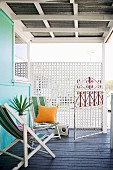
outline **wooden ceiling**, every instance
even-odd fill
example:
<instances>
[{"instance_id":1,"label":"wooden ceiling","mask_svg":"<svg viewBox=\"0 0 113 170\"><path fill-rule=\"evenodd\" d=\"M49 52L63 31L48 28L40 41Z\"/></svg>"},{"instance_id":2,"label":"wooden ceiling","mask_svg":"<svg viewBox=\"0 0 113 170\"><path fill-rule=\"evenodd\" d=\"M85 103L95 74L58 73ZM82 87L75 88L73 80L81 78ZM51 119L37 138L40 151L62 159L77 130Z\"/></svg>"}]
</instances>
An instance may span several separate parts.
<instances>
[{"instance_id":1,"label":"wooden ceiling","mask_svg":"<svg viewBox=\"0 0 113 170\"><path fill-rule=\"evenodd\" d=\"M96 42L94 43L102 42L106 42L111 31L112 31L113 21L113 0L36 0L32 1L28 0L3 0L5 1L1 1L6 4L10 9L11 13L11 18L15 21L19 21L24 25L23 32L25 33L29 33L29 35L31 35L30 41L35 42Z\"/></svg>"}]
</instances>

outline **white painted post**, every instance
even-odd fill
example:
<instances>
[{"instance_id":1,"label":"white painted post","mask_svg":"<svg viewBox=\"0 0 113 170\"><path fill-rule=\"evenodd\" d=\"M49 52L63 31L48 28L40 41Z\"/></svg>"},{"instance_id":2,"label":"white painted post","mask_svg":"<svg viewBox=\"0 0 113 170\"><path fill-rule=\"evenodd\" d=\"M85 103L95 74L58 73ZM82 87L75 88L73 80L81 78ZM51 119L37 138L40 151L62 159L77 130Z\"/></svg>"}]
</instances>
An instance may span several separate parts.
<instances>
[{"instance_id":1,"label":"white painted post","mask_svg":"<svg viewBox=\"0 0 113 170\"><path fill-rule=\"evenodd\" d=\"M105 89L105 45L103 42L102 47L102 72L103 78L102 82L103 86L103 128L102 126L103 133L107 133L107 97Z\"/></svg>"},{"instance_id":2,"label":"white painted post","mask_svg":"<svg viewBox=\"0 0 113 170\"><path fill-rule=\"evenodd\" d=\"M29 41L27 44L27 52L28 66L28 80L30 83L30 47L31 43ZM30 127L33 127L33 124L31 120L31 114L29 110L29 120L28 118L29 122L28 120L29 123L28 123ZM29 91L29 96L31 96L31 87Z\"/></svg>"},{"instance_id":3,"label":"white painted post","mask_svg":"<svg viewBox=\"0 0 113 170\"><path fill-rule=\"evenodd\" d=\"M27 45L27 53L28 65L28 79L30 83L30 42L28 42Z\"/></svg>"},{"instance_id":4,"label":"white painted post","mask_svg":"<svg viewBox=\"0 0 113 170\"><path fill-rule=\"evenodd\" d=\"M75 90L76 92L75 88L75 84L74 86L74 140L76 140L76 125L75 121L76 117L75 116L75 112L76 110L75 109L76 105L75 101L76 103L75 96Z\"/></svg>"},{"instance_id":5,"label":"white painted post","mask_svg":"<svg viewBox=\"0 0 113 170\"><path fill-rule=\"evenodd\" d=\"M113 92L111 95L111 120L110 133L110 148L113 149Z\"/></svg>"},{"instance_id":6,"label":"white painted post","mask_svg":"<svg viewBox=\"0 0 113 170\"><path fill-rule=\"evenodd\" d=\"M103 132L103 133L107 133L107 95L106 91L104 91L103 96L103 130L102 128Z\"/></svg>"}]
</instances>

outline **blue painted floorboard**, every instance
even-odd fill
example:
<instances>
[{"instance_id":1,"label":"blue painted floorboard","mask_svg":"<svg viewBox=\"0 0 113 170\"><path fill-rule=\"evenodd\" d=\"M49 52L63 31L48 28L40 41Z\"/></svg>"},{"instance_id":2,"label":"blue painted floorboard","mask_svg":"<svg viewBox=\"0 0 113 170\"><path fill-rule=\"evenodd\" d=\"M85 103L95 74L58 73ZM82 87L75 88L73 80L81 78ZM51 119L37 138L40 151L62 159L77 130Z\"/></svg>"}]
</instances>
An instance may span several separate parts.
<instances>
[{"instance_id":1,"label":"blue painted floorboard","mask_svg":"<svg viewBox=\"0 0 113 170\"><path fill-rule=\"evenodd\" d=\"M41 153L36 153L29 161L29 165L27 168L21 167L20 170L71 170L113 170L113 153L110 149L110 133L108 130L108 134L100 134L93 136L81 139L78 140L74 142L73 137L73 130L70 130L70 132L69 137L62 137L62 139L61 140L57 139L53 139L47 144L54 153L55 153L56 157L55 159L51 159L50 157L45 156ZM18 162L19 161L15 159L10 157L3 154L3 155L0 156L0 170L11 170ZM13 147L9 150L13 153L18 153L19 157L20 156L24 153L22 153L23 148L21 143L18 143ZM78 131L78 136L82 133L86 134L86 131ZM91 134L88 130L87 133Z\"/></svg>"}]
</instances>

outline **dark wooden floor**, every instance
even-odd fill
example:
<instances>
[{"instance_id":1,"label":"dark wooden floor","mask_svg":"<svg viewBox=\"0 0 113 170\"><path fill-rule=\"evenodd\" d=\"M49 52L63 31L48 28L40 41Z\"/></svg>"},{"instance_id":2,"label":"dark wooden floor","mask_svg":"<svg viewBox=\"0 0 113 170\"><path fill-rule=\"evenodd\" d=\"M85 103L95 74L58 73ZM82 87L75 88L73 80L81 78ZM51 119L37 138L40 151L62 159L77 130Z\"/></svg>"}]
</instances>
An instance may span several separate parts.
<instances>
[{"instance_id":1,"label":"dark wooden floor","mask_svg":"<svg viewBox=\"0 0 113 170\"><path fill-rule=\"evenodd\" d=\"M71 129L70 132L69 137L62 137L62 139L61 140L57 139L52 139L48 144L51 150L55 153L56 157L55 159L51 159L50 157L44 156L42 154L36 153L29 161L29 165L27 168L21 167L20 170L25 170L23 169L30 170L113 170L113 153L110 149L110 135L108 130L108 134L100 134L85 138L77 140L74 143L73 136L73 132ZM0 157L0 170L11 170L18 162L19 161L15 159L8 156L2 155ZM22 148L23 150L21 143L18 143L17 145L10 149L10 151L14 153L18 153L18 155L22 155ZM86 134L86 130L81 132L85 135ZM78 133L78 135L80 134L82 133ZM89 130L88 133L90 134Z\"/></svg>"}]
</instances>

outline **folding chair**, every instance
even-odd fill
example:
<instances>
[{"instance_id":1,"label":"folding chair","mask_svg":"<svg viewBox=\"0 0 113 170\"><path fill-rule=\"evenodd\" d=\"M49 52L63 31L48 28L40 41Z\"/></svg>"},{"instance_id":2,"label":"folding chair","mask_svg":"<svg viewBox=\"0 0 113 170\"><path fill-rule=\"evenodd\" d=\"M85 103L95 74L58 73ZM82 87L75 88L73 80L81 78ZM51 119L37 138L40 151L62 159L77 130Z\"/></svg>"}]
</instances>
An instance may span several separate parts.
<instances>
[{"instance_id":1,"label":"folding chair","mask_svg":"<svg viewBox=\"0 0 113 170\"><path fill-rule=\"evenodd\" d=\"M33 104L31 106L31 110L33 117L33 125L34 123L33 128L36 129L46 129L55 128L57 133L58 134L53 137L58 137L60 140L61 138L58 126L59 123L58 122L52 123L54 122L48 122L50 123L44 122L38 123L34 122L34 119L37 117L38 113L38 104L42 105L43 106L47 106L46 102L46 98L45 97L41 97L37 98L36 96L32 96L30 99Z\"/></svg>"},{"instance_id":2,"label":"folding chair","mask_svg":"<svg viewBox=\"0 0 113 170\"><path fill-rule=\"evenodd\" d=\"M35 134L31 128L29 127L28 126L14 111L6 102L4 105L4 107L0 105L0 125L7 131L16 138L16 141L12 142L14 143L18 143L16 142L21 141L23 143L24 147L24 156L23 158L5 151L4 150L0 150L0 152L1 152L10 156L16 158L20 160L20 164L19 162L16 167L13 168L13 170L17 170L18 169L24 164L24 167L27 167L28 165L28 161L37 151L41 151L41 148L43 148L42 152L49 154L52 158L55 158L55 154L46 146L46 144L54 135L53 133L47 137L47 135L45 139L43 135L38 134L40 135ZM11 117L10 114L23 126L23 131L20 130ZM34 142L38 143L38 146L33 147L29 144L33 139L33 143ZM32 148L32 150L28 155L28 149L31 148Z\"/></svg>"}]
</instances>

